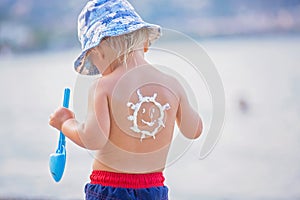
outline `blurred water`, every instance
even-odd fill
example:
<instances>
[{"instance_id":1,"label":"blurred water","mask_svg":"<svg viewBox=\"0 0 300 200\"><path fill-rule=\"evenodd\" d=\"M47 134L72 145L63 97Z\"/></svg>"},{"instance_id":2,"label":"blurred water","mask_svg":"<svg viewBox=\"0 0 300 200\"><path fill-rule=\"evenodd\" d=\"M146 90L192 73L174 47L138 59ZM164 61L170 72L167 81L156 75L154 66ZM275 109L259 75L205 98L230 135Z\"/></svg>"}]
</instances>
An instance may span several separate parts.
<instances>
[{"instance_id":1,"label":"blurred water","mask_svg":"<svg viewBox=\"0 0 300 200\"><path fill-rule=\"evenodd\" d=\"M166 174L166 182L170 189L170 194L173 199L292 199L300 198L300 148L300 70L299 65L300 37L289 38L283 38L245 39L233 39L205 41L201 43L215 62L223 81L226 95L226 120L222 137L212 154L204 160L197 160L200 141L194 143L192 147L184 157L167 169ZM0 57L1 90L0 119L1 131L0 150L0 197L25 197L32 198L36 197L58 199L83 199L83 186L87 182L91 167L90 163L92 159L88 152L75 146L71 142L67 142L68 157L66 169L63 179L59 184L55 183L50 176L48 165L49 154L55 151L58 132L48 126L48 116L61 102L63 88L67 86L73 88L76 76L72 68L72 62L79 52L73 51L21 56Z\"/></svg>"}]
</instances>

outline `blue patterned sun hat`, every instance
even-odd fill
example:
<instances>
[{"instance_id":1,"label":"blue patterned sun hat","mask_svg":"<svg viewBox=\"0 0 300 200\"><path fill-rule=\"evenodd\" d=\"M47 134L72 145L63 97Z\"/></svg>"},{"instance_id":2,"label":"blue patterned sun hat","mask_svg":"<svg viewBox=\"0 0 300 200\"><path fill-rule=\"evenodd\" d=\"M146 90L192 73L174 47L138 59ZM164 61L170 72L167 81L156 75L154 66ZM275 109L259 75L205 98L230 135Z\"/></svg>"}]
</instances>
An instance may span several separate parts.
<instances>
[{"instance_id":1,"label":"blue patterned sun hat","mask_svg":"<svg viewBox=\"0 0 300 200\"><path fill-rule=\"evenodd\" d=\"M137 30L143 28L149 28L149 37L150 43L157 39L161 36L161 28L160 26L144 22L140 16L136 12L133 7L128 1L124 0L90 0L82 10L78 18L78 37L81 44L82 52L75 62L74 67L77 72L84 75L93 75L100 74L97 68L88 61L88 59L85 59L87 51L92 48L97 46L105 37L117 36L129 33Z\"/></svg>"}]
</instances>

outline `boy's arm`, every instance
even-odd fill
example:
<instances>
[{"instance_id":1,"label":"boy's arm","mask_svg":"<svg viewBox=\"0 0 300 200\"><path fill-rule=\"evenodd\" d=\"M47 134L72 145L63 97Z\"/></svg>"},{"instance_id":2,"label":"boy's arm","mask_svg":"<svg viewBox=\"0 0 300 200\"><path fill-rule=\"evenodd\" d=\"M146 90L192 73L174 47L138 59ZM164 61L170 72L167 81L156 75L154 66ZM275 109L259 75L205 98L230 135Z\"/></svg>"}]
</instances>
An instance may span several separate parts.
<instances>
[{"instance_id":1,"label":"boy's arm","mask_svg":"<svg viewBox=\"0 0 300 200\"><path fill-rule=\"evenodd\" d=\"M179 89L179 94L180 98L179 105L176 116L176 121L179 128L182 134L186 137L190 139L195 139L199 137L201 135L203 127L202 126L202 121L199 115L191 106L189 102L186 94L183 87L181 85L177 88Z\"/></svg>"},{"instance_id":2,"label":"boy's arm","mask_svg":"<svg viewBox=\"0 0 300 200\"><path fill-rule=\"evenodd\" d=\"M108 104L107 95L103 89L99 88L101 83L95 83L91 88L89 92L88 105L88 112L87 117L85 123L80 123L74 118L76 117L71 117L64 121L61 126L61 129L65 136L81 147L93 150L97 150L102 148L108 140L110 126L110 122ZM66 110L68 109L62 108Z\"/></svg>"},{"instance_id":3,"label":"boy's arm","mask_svg":"<svg viewBox=\"0 0 300 200\"><path fill-rule=\"evenodd\" d=\"M81 134L82 140L86 147L87 148L93 150L101 149L107 142L109 137L110 127L110 115L108 103L108 96L105 88L107 88L104 83L104 78L100 78L94 83L89 92L88 108L88 112L86 121L83 127L83 131Z\"/></svg>"},{"instance_id":4,"label":"boy's arm","mask_svg":"<svg viewBox=\"0 0 300 200\"><path fill-rule=\"evenodd\" d=\"M65 131L64 135L66 136L79 146L84 147L79 137L78 132L78 127L80 126L79 122L76 121L74 114L72 111L66 108L62 107L60 107L52 114L50 116L49 124L60 131L62 131L63 127L63 124L68 124L69 130L63 130Z\"/></svg>"}]
</instances>

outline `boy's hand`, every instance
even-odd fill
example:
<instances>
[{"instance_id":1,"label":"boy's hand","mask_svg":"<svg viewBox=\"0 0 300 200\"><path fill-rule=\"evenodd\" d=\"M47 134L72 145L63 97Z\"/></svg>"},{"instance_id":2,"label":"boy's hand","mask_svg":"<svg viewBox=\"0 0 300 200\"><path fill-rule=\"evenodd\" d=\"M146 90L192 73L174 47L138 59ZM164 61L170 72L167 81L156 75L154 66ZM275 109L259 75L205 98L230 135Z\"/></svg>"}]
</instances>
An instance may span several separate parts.
<instances>
[{"instance_id":1,"label":"boy's hand","mask_svg":"<svg viewBox=\"0 0 300 200\"><path fill-rule=\"evenodd\" d=\"M71 119L75 118L75 116L73 112L66 108L62 107L59 107L54 113L50 115L49 125L50 125L55 128L61 131L63 123L69 119Z\"/></svg>"}]
</instances>

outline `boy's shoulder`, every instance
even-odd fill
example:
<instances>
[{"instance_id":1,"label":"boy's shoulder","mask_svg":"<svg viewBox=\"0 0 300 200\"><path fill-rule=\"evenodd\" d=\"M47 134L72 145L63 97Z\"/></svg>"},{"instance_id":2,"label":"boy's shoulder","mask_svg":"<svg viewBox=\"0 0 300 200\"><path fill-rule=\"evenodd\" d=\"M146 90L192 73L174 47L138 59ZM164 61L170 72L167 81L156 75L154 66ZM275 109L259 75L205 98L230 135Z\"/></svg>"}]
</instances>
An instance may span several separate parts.
<instances>
[{"instance_id":1,"label":"boy's shoulder","mask_svg":"<svg viewBox=\"0 0 300 200\"><path fill-rule=\"evenodd\" d=\"M178 94L180 94L182 89L183 89L182 85L181 85L180 81L175 73L172 73L168 71L162 70L161 71L159 67L154 67L152 68L156 71L153 75L157 81L158 84L162 84L170 88Z\"/></svg>"},{"instance_id":2,"label":"boy's shoulder","mask_svg":"<svg viewBox=\"0 0 300 200\"><path fill-rule=\"evenodd\" d=\"M158 85L168 88L172 91L176 93L176 96L181 96L183 88L180 82L177 77L173 75L161 70L158 68L151 65L148 65L143 67L139 67L135 69L130 70L122 74L110 74L106 76L101 77L95 80L91 87L91 90L95 90L99 93L104 94L109 94L114 91L116 86L124 88L135 88L139 85L147 85L151 84Z\"/></svg>"},{"instance_id":3,"label":"boy's shoulder","mask_svg":"<svg viewBox=\"0 0 300 200\"><path fill-rule=\"evenodd\" d=\"M99 95L102 95L107 94L108 88L110 86L109 81L106 77L100 77L102 78L98 78L93 81L91 85L89 90L89 94L94 96L95 97Z\"/></svg>"}]
</instances>

